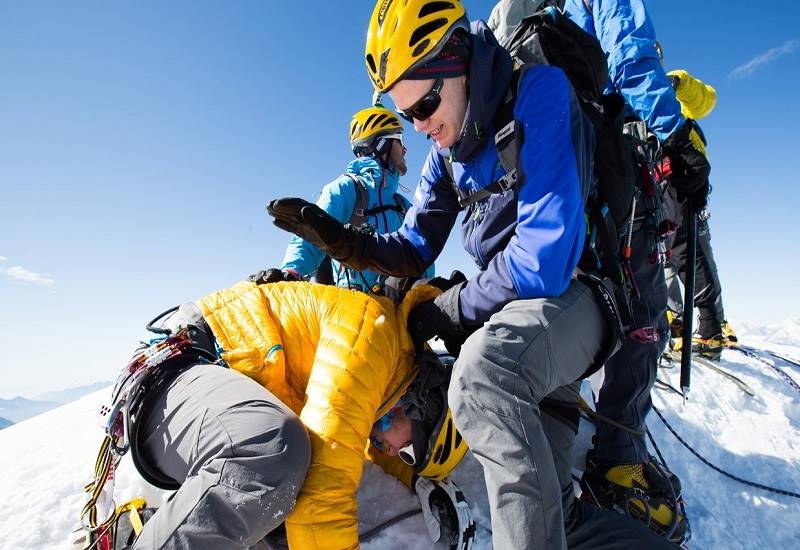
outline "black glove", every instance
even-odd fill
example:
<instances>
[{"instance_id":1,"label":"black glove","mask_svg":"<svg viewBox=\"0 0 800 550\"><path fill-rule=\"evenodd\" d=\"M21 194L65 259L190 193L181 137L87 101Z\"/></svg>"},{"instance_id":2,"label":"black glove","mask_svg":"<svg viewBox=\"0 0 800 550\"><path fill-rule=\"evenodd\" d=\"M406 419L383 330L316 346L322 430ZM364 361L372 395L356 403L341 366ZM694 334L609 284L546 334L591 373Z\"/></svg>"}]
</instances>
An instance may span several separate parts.
<instances>
[{"instance_id":1,"label":"black glove","mask_svg":"<svg viewBox=\"0 0 800 550\"><path fill-rule=\"evenodd\" d=\"M409 277L401 277L391 276L386 279L382 291L384 296L389 298L396 303L402 302L408 291L415 286L423 284L428 284L445 291L455 285L467 281L466 276L458 270L453 270L449 278L444 278L439 276L431 278Z\"/></svg>"},{"instance_id":2,"label":"black glove","mask_svg":"<svg viewBox=\"0 0 800 550\"><path fill-rule=\"evenodd\" d=\"M460 282L456 281L454 285L449 285L448 289L434 299L423 302L414 307L409 315L408 324L410 335L417 349L422 349L425 343L434 336L441 337L450 355L457 356L467 334L461 323L460 317L459 298L460 291L466 283L466 279ZM431 280L429 284L444 284L448 279L436 278ZM463 274L457 273L463 278Z\"/></svg>"},{"instance_id":3,"label":"black glove","mask_svg":"<svg viewBox=\"0 0 800 550\"><path fill-rule=\"evenodd\" d=\"M276 268L271 268L269 269L260 271L249 276L248 280L257 284L266 284L285 281L296 281L300 279L292 273L287 271L286 272Z\"/></svg>"},{"instance_id":4,"label":"black glove","mask_svg":"<svg viewBox=\"0 0 800 550\"><path fill-rule=\"evenodd\" d=\"M692 198L691 204L693 213L700 213L704 209L705 209L708 203L708 198L710 190L710 186L707 179L706 182L691 196ZM681 200L681 194L678 193L679 200Z\"/></svg>"},{"instance_id":5,"label":"black glove","mask_svg":"<svg viewBox=\"0 0 800 550\"><path fill-rule=\"evenodd\" d=\"M474 541L476 526L471 516L470 508L462 491L456 484L449 480L435 481L425 478L417 477L413 484L421 505L423 516L429 535L433 542L438 542L443 533L449 540L450 548L456 550L469 550L472 546Z\"/></svg>"},{"instance_id":6,"label":"black glove","mask_svg":"<svg viewBox=\"0 0 800 550\"><path fill-rule=\"evenodd\" d=\"M685 124L668 138L664 144L664 153L670 160L670 183L677 190L679 201L684 197L700 198L703 202L707 193L708 178L710 173L710 164L706 158L702 138L693 121L689 119Z\"/></svg>"},{"instance_id":7,"label":"black glove","mask_svg":"<svg viewBox=\"0 0 800 550\"><path fill-rule=\"evenodd\" d=\"M328 214L316 205L299 198L283 198L271 201L267 208L275 226L292 233L313 244L325 253L351 268L362 271L371 267L371 262L376 244L370 233L347 224L343 224Z\"/></svg>"}]
</instances>

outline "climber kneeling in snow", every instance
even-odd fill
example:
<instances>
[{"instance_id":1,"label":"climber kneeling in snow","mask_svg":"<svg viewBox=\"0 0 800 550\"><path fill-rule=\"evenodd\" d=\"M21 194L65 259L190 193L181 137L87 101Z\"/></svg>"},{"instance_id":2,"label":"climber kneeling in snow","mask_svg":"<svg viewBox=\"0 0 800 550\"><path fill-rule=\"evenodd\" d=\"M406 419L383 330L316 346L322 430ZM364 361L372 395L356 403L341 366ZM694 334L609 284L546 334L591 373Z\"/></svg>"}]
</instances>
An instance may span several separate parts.
<instances>
[{"instance_id":1,"label":"climber kneeling in snow","mask_svg":"<svg viewBox=\"0 0 800 550\"><path fill-rule=\"evenodd\" d=\"M429 284L413 288L399 306L384 298L334 287L298 282L261 283L243 282L182 306L160 325L170 341L184 339L192 342L148 385L138 410L131 411L130 441L135 464L144 478L160 487L178 490L144 527L133 548L247 548L261 544L266 535L284 523L290 548L358 548L357 491L365 455L419 493L429 529L439 520L430 513L442 504L450 510L452 542L460 548L468 548L474 533L468 507L457 487L444 479L463 457L467 447L453 429L446 403L448 374L435 358L418 356L405 326L412 306L442 292ZM377 452L369 443L370 436L381 446L394 431L413 433L400 457ZM436 394L437 411L423 410L426 396ZM138 353L151 358L156 342ZM439 453L430 452L429 444L438 445Z\"/></svg>"}]
</instances>

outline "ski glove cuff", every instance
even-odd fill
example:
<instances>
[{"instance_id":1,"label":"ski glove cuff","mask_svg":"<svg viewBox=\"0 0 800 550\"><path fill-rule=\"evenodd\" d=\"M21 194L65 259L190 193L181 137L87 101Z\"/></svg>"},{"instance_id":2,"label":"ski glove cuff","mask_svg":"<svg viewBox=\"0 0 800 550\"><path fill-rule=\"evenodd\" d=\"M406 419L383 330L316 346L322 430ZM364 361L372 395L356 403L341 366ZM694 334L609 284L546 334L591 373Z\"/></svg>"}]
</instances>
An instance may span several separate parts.
<instances>
[{"instance_id":1,"label":"ski glove cuff","mask_svg":"<svg viewBox=\"0 0 800 550\"><path fill-rule=\"evenodd\" d=\"M705 155L705 146L702 136L691 119L687 119L686 123L668 138L664 144L664 153L670 160L671 173L670 182L678 192L686 196L696 194L706 184L710 173L710 165Z\"/></svg>"},{"instance_id":2,"label":"ski glove cuff","mask_svg":"<svg viewBox=\"0 0 800 550\"><path fill-rule=\"evenodd\" d=\"M452 355L457 356L466 334L460 319L459 294L466 282L462 282L451 287L434 299L423 302L416 306L410 313L408 321L408 328L412 339L417 349L421 349L430 338L437 336L443 340L448 350Z\"/></svg>"},{"instance_id":3,"label":"ski glove cuff","mask_svg":"<svg viewBox=\"0 0 800 550\"><path fill-rule=\"evenodd\" d=\"M370 233L347 224L343 224L314 204L299 198L284 198L271 201L267 208L275 226L294 234L314 245L328 255L351 268L362 271L371 267L371 262L376 244Z\"/></svg>"},{"instance_id":4,"label":"ski glove cuff","mask_svg":"<svg viewBox=\"0 0 800 550\"><path fill-rule=\"evenodd\" d=\"M433 542L438 542L443 535L449 540L450 548L460 550L471 550L474 541L476 526L471 516L470 508L462 491L456 484L448 479L436 481L421 477L417 477L413 484L416 493L420 501L424 521L430 537Z\"/></svg>"},{"instance_id":5,"label":"ski glove cuff","mask_svg":"<svg viewBox=\"0 0 800 550\"><path fill-rule=\"evenodd\" d=\"M298 281L300 278L297 273L289 270L285 271L275 268L271 268L267 270L262 270L249 276L248 280L259 285L285 281Z\"/></svg>"}]
</instances>

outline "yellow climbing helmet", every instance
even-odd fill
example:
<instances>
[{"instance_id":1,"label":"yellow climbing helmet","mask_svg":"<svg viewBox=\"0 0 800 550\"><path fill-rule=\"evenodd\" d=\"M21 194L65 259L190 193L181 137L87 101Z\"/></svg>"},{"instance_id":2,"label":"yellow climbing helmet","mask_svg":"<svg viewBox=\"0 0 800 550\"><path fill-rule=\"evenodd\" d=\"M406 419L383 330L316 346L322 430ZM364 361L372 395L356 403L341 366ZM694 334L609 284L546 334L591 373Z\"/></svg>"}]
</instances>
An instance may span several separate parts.
<instances>
[{"instance_id":1,"label":"yellow climbing helmet","mask_svg":"<svg viewBox=\"0 0 800 550\"><path fill-rule=\"evenodd\" d=\"M380 93L385 93L410 70L438 54L455 28L469 29L469 22L464 8L460 0L377 0L369 25L365 50L365 59L369 76L376 91Z\"/></svg>"},{"instance_id":2,"label":"yellow climbing helmet","mask_svg":"<svg viewBox=\"0 0 800 550\"><path fill-rule=\"evenodd\" d=\"M376 140L381 137L397 136L402 133L403 129L402 123L397 115L380 105L376 105L362 110L353 115L350 125L350 143L354 153L366 149L378 149Z\"/></svg>"},{"instance_id":3,"label":"yellow climbing helmet","mask_svg":"<svg viewBox=\"0 0 800 550\"><path fill-rule=\"evenodd\" d=\"M453 423L451 411L447 408L441 422L430 435L425 448L426 452L417 463L412 461L417 458L409 452L415 448L414 442L407 448L401 449L399 455L401 459L410 464L419 476L437 480L441 480L447 477L458 465L466 454L468 447Z\"/></svg>"},{"instance_id":4,"label":"yellow climbing helmet","mask_svg":"<svg viewBox=\"0 0 800 550\"><path fill-rule=\"evenodd\" d=\"M433 352L423 352L419 358L420 371L417 377L401 400L401 405L407 418L411 419L412 439L410 444L399 451L400 458L412 467L417 475L436 480L444 479L455 469L467 453L468 446L454 424L452 414L448 405L447 394L453 366L444 366Z\"/></svg>"}]
</instances>

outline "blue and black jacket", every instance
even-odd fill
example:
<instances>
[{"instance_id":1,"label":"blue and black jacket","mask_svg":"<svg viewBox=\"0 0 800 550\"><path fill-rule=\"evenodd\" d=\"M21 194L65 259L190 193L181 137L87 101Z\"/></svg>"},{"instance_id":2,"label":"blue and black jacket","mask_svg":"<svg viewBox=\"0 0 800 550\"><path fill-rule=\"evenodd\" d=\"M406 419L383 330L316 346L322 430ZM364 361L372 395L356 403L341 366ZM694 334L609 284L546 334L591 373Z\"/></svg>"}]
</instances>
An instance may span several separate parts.
<instances>
[{"instance_id":1,"label":"blue and black jacket","mask_svg":"<svg viewBox=\"0 0 800 550\"><path fill-rule=\"evenodd\" d=\"M582 110L566 76L559 68L537 65L525 71L519 84L513 115L523 128L524 137L519 154L518 169L525 181L521 185L472 204L467 208L461 229L463 245L481 271L462 287L459 298L460 321L465 328L480 326L512 300L559 296L567 289L582 252L585 236L584 204L594 184L592 153L594 149L594 129ZM373 265L379 270L401 276L418 274L434 261L441 251L461 209L454 185L464 194L488 187L504 175L493 139L492 120L507 90L511 77L513 62L484 24L474 24L471 37L470 86L469 104L461 140L450 151L455 182L451 181L445 166L446 157L434 146L428 156L410 208L400 229L394 233L375 236L377 243Z\"/></svg>"},{"instance_id":2,"label":"blue and black jacket","mask_svg":"<svg viewBox=\"0 0 800 550\"><path fill-rule=\"evenodd\" d=\"M607 57L609 72L607 90L619 92L626 101L628 113L646 122L648 127L663 141L686 123L679 104L669 78L661 66L655 46L656 40L655 30L642 0L590 0L591 12L587 7L584 0L566 0L563 8L566 15L589 34L597 38Z\"/></svg>"}]
</instances>

